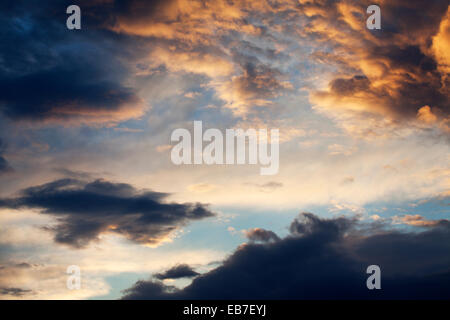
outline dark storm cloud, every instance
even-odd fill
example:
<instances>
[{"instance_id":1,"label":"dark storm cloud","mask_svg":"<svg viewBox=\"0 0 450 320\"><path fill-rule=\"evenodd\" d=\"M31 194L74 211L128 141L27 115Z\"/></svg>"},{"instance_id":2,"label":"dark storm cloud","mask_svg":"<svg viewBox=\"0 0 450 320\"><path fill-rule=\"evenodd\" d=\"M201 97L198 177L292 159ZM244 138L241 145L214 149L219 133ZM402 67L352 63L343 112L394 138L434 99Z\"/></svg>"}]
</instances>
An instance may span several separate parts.
<instances>
[{"instance_id":1,"label":"dark storm cloud","mask_svg":"<svg viewBox=\"0 0 450 320\"><path fill-rule=\"evenodd\" d=\"M127 117L127 105L131 109L139 105L140 101L131 89L123 87L117 83L101 80L101 75L95 73L88 67L85 71L86 65L71 64L66 68L55 68L19 77L5 78L0 80L0 90L1 100L4 105L1 109L7 116L15 120L25 119L30 120L55 120L68 121L73 118L82 120L92 118L92 120L101 119L104 115L106 120L114 120L114 116L121 117Z\"/></svg>"},{"instance_id":2,"label":"dark storm cloud","mask_svg":"<svg viewBox=\"0 0 450 320\"><path fill-rule=\"evenodd\" d=\"M450 230L448 226L439 226L421 231L404 232L392 230L385 226L364 225L353 219L342 218L330 219L323 219L311 214L303 214L290 225L291 234L279 241L260 244L251 243L241 246L217 268L194 279L192 284L181 290L165 286L159 281L140 281L124 292L124 299L373 299L446 299L450 298ZM369 276L366 272L367 267L374 264L381 267L381 290L367 290L366 281Z\"/></svg>"},{"instance_id":3,"label":"dark storm cloud","mask_svg":"<svg viewBox=\"0 0 450 320\"><path fill-rule=\"evenodd\" d=\"M186 264L180 264L161 273L158 273L154 275L155 278L160 280L171 279L190 278L195 277L199 275L200 274L193 269L193 268Z\"/></svg>"},{"instance_id":4,"label":"dark storm cloud","mask_svg":"<svg viewBox=\"0 0 450 320\"><path fill-rule=\"evenodd\" d=\"M143 244L156 245L165 240L176 230L191 221L214 216L204 205L187 203L167 203L163 201L169 194L150 191L139 191L129 184L113 183L103 180L87 183L74 179L62 179L38 186L28 188L22 191L20 197L0 200L0 207L5 207L18 209L23 208L38 209L44 214L50 214L57 217L58 225L45 227L55 233L55 241L75 247L80 248L99 238L102 233L115 233L121 235L134 242Z\"/></svg>"},{"instance_id":5,"label":"dark storm cloud","mask_svg":"<svg viewBox=\"0 0 450 320\"><path fill-rule=\"evenodd\" d=\"M106 123L129 119L143 114L144 105L134 90L124 85L128 72L121 59L133 55L129 52L135 47L125 38L102 31L90 22L89 15L82 11L82 29L73 31L66 29L66 9L70 2L43 1L37 6L25 1L4 1L0 6L1 37L0 48L0 111L12 120L47 121L70 123Z\"/></svg>"}]
</instances>

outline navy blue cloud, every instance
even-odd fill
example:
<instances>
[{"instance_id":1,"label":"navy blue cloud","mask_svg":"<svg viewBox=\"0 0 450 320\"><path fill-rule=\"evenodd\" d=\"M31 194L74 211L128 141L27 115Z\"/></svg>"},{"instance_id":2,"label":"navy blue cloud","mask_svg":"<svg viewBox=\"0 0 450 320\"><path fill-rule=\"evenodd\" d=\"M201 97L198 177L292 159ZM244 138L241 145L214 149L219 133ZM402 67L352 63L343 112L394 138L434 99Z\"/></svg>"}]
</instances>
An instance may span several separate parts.
<instances>
[{"instance_id":1,"label":"navy blue cloud","mask_svg":"<svg viewBox=\"0 0 450 320\"><path fill-rule=\"evenodd\" d=\"M66 244L76 248L86 247L91 241L98 240L99 234L108 233L113 233L121 235L132 241L138 243L155 245L161 242L174 231L192 221L214 216L213 212L203 205L198 203L167 203L163 201L169 194L147 191L139 191L129 184L113 183L103 180L98 180L88 183L74 179L62 179L38 186L24 189L18 198L0 199L0 207L4 207L16 209L25 208L39 209L43 214L49 214L57 217L58 225L46 228L54 233L56 242Z\"/></svg>"},{"instance_id":2,"label":"navy blue cloud","mask_svg":"<svg viewBox=\"0 0 450 320\"><path fill-rule=\"evenodd\" d=\"M345 218L323 219L309 213L302 215L292 223L289 236L275 242L267 242L262 244L250 243L240 247L217 268L198 277L186 288L179 290L154 280L138 282L124 292L124 299L419 299L450 299L450 228L448 223L419 232L402 232L369 225L359 224L356 220ZM367 290L366 281L369 276L366 272L367 267L374 264L381 267L381 290Z\"/></svg>"},{"instance_id":3,"label":"navy blue cloud","mask_svg":"<svg viewBox=\"0 0 450 320\"><path fill-rule=\"evenodd\" d=\"M0 33L0 104L0 112L14 120L42 121L49 120L64 122L100 123L128 119L140 115L145 106L135 91L125 85L129 71L122 61L132 57L135 46L126 38L100 29L87 10L82 11L82 29L74 31L66 29L66 8L71 3L64 1L42 1L37 5L24 1L4 1L0 6L0 22L2 26Z\"/></svg>"}]
</instances>

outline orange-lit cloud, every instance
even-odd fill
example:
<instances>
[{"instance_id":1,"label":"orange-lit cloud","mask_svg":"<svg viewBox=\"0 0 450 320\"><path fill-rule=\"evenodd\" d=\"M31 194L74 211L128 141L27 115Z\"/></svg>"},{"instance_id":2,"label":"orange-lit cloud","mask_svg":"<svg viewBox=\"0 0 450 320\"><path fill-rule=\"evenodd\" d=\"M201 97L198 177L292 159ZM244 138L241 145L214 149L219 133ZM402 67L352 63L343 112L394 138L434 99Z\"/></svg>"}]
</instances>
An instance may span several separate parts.
<instances>
[{"instance_id":1,"label":"orange-lit cloud","mask_svg":"<svg viewBox=\"0 0 450 320\"><path fill-rule=\"evenodd\" d=\"M365 26L367 1L357 2L348 0L337 2L329 6L327 1L300 1L305 6L301 9L312 19L303 33L308 36L323 43L325 47L333 48L332 53L317 52L312 56L320 62L335 65L338 69L328 84L328 88L321 89L311 93L310 99L317 109L337 120L340 125L350 132L367 134L371 131L382 131L387 127L397 126L414 120L417 115L420 120L425 120L424 106L429 106L434 110L440 110L440 113L428 113L426 120L428 124L448 121L450 92L447 82L449 50L446 50L448 35L449 15L447 11L448 3L439 0L429 5L416 1L382 1L380 5L382 14L382 30L368 31ZM431 119L432 115L440 119ZM375 121L379 125L372 126Z\"/></svg>"},{"instance_id":2,"label":"orange-lit cloud","mask_svg":"<svg viewBox=\"0 0 450 320\"><path fill-rule=\"evenodd\" d=\"M406 215L399 217L394 217L393 221L397 223L401 223L413 226L424 227L434 227L439 225L450 224L450 221L445 219L437 220L429 220L424 218L423 216L417 214L415 215Z\"/></svg>"}]
</instances>

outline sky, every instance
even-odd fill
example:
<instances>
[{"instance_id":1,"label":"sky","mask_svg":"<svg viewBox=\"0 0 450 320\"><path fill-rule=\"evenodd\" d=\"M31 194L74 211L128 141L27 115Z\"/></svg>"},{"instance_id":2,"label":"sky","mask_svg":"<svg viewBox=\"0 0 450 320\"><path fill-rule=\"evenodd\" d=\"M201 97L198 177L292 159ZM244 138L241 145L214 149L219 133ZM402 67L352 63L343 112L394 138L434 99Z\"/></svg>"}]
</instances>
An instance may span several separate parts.
<instances>
[{"instance_id":1,"label":"sky","mask_svg":"<svg viewBox=\"0 0 450 320\"><path fill-rule=\"evenodd\" d=\"M231 0L138 0L34 1L5 0L0 3L0 267L0 299L362 299L450 298L450 148L450 6L447 0ZM260 175L260 165L175 165L171 159L173 131L181 127L192 132L194 121L202 121L204 129L279 129L279 171L273 175ZM367 290L368 265L381 267L382 290ZM381 8L381 29L367 29L367 6L375 4ZM67 29L67 6L75 4L81 9L81 29ZM81 289L67 288L67 268L74 265L81 269Z\"/></svg>"}]
</instances>

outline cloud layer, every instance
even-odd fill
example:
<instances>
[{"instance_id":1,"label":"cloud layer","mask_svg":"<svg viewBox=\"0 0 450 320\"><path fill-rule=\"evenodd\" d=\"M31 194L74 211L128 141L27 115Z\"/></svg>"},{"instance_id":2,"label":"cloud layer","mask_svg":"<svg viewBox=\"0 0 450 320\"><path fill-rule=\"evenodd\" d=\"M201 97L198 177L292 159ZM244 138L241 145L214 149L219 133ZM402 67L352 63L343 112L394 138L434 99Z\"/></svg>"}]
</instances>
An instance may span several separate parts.
<instances>
[{"instance_id":1,"label":"cloud layer","mask_svg":"<svg viewBox=\"0 0 450 320\"><path fill-rule=\"evenodd\" d=\"M448 299L450 295L450 258L448 254L450 247L450 231L449 224L431 227L424 231L405 232L392 230L381 225L366 225L358 223L356 219L344 218L323 219L306 212L292 222L289 235L278 241L260 244L251 243L240 246L221 266L198 277L189 286L179 290L156 281L139 281L132 287L125 291L124 299L372 299ZM367 290L366 281L369 276L366 272L367 267L374 264L381 267L381 290Z\"/></svg>"}]
</instances>

